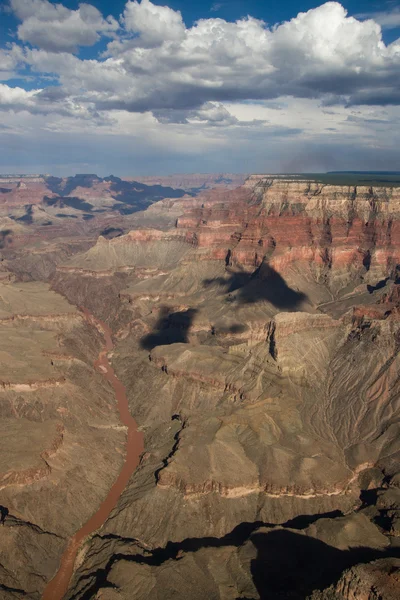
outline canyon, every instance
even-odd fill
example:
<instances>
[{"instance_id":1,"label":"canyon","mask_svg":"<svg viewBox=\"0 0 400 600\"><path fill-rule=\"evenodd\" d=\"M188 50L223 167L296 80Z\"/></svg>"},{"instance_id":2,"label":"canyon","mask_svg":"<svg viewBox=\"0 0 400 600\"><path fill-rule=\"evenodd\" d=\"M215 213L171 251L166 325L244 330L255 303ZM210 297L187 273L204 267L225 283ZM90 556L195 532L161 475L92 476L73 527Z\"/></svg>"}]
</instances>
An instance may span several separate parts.
<instances>
[{"instance_id":1,"label":"canyon","mask_svg":"<svg viewBox=\"0 0 400 600\"><path fill-rule=\"evenodd\" d=\"M198 599L393 600L400 596L400 185L331 183L317 177L260 175L244 177L225 175L130 179L84 175L61 179L47 176L1 182L0 200L0 430L0 505L9 511L0 530L0 599Z\"/></svg>"}]
</instances>

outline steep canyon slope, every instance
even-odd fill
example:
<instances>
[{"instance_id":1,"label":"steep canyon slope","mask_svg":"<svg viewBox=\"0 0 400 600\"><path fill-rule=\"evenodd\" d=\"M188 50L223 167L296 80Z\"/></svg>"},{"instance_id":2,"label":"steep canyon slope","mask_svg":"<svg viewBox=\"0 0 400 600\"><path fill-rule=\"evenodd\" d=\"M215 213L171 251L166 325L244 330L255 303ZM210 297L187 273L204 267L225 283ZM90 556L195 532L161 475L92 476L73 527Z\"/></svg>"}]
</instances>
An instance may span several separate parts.
<instances>
[{"instance_id":1,"label":"steep canyon slope","mask_svg":"<svg viewBox=\"0 0 400 600\"><path fill-rule=\"evenodd\" d=\"M122 464L125 432L118 422L114 396L92 365L101 344L99 331L87 322L79 309L84 307L112 328L115 348L109 357L119 381L125 386L130 409L145 437L139 465L103 526L83 543L66 599L214 599L287 598L304 599L397 598L400 592L399 557L400 508L399 425L400 383L400 187L330 186L314 181L252 175L241 188L206 190L195 197L165 198L139 214L126 235L85 240L86 247L68 249L41 278L48 282L27 281L27 249L6 250L0 294L3 325L12 341L1 352L5 373L1 404L4 424L17 448L4 436L4 472L0 503L11 510L4 530L10 538L0 556L4 597L38 597L55 572L68 538L81 527L105 497ZM33 537L26 552L20 531ZM40 261L50 247L39 247ZM44 385L53 386L47 399ZM48 244L55 251L57 240Z\"/></svg>"}]
</instances>

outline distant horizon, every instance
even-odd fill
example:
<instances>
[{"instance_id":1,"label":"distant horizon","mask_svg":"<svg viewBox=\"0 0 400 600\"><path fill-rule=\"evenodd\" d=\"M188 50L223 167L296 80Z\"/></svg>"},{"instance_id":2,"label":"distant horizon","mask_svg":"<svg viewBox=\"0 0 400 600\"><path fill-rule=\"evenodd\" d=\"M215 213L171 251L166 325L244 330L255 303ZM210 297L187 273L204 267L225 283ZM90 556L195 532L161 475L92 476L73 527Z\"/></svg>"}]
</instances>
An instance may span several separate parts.
<instances>
[{"instance_id":1,"label":"distant horizon","mask_svg":"<svg viewBox=\"0 0 400 600\"><path fill-rule=\"evenodd\" d=\"M64 177L56 177L50 174L40 173L10 173L0 174L0 182L4 185L26 179L29 186L29 180L41 179L50 184L50 180L71 181L77 186L81 185L84 187L91 186L91 180L108 181L112 179L130 182L139 182L150 189L155 185L165 186L174 189L182 189L199 191L215 185L240 186L251 176L298 182L314 182L321 185L356 187L400 187L400 171L329 171L316 173L301 172L295 173L230 173L226 172L204 173L176 173L165 175L126 175L122 177L117 177L111 173L102 177L95 173L77 173ZM79 183L79 178L83 179ZM51 184L50 188L54 191Z\"/></svg>"},{"instance_id":2,"label":"distant horizon","mask_svg":"<svg viewBox=\"0 0 400 600\"><path fill-rule=\"evenodd\" d=\"M104 179L111 177L116 177L120 179L136 177L147 178L163 178L180 176L201 175L248 175L260 175L264 176L271 175L287 176L308 175L316 175L323 174L328 175L332 174L379 175L400 175L400 171L368 170L331 170L326 171L300 171L274 172L270 171L262 172L211 171L175 172L164 174L157 173L149 174L127 174L120 176L115 175L111 172L107 175L102 176L94 172L78 172L58 178L64 178L80 176L95 176ZM50 173L28 172L14 172L4 173L0 172L0 178L13 177L58 177Z\"/></svg>"}]
</instances>

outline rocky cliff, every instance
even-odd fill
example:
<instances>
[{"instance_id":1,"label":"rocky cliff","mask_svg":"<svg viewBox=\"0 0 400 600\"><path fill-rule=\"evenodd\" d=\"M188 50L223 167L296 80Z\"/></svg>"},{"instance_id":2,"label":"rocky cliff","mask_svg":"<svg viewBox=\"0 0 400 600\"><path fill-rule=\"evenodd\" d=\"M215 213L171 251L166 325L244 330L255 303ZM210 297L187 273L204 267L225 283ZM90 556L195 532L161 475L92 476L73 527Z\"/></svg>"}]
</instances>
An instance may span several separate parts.
<instances>
[{"instance_id":1,"label":"rocky cliff","mask_svg":"<svg viewBox=\"0 0 400 600\"><path fill-rule=\"evenodd\" d=\"M247 180L244 187L231 194L210 195L200 206L188 211L178 219L178 227L190 230L187 237L192 243L210 250L209 255L213 258L225 258L228 265L237 265L248 268L257 267L267 258L269 265L283 274L294 268L322 283L335 295L347 290L347 286L362 280L374 284L388 274L393 276L400 253L400 188L331 186L305 181L298 181L251 176Z\"/></svg>"},{"instance_id":2,"label":"rocky cliff","mask_svg":"<svg viewBox=\"0 0 400 600\"><path fill-rule=\"evenodd\" d=\"M111 239L101 236L90 248L59 261L50 277L46 314L58 314L54 298L64 295L72 305L85 307L113 327L115 346L111 359L119 380L125 385L130 409L145 435L145 454L105 524L82 547L67 599L110 598L225 598L327 599L378 598L391 599L399 590L398 567L399 492L400 322L399 268L400 260L400 188L328 186L309 181L253 176L240 189L206 191L195 198L167 199L150 207L135 231ZM25 303L9 292L11 309L4 308L5 327L24 327ZM80 421L83 430L92 430L88 423L110 413L92 399L98 388L92 387ZM32 344L58 356L51 328L42 314L39 333L32 334ZM68 343L68 355L82 360L80 312L74 318L77 344ZM38 447L38 455L53 447L60 432L50 428ZM97 467L84 456L91 481L98 482ZM174 228L154 227L157 217L164 224L174 215ZM40 511L31 508L29 522L42 523ZM70 371L57 373L69 385ZM41 367L33 351L28 363ZM79 507L79 524L89 508ZM104 448L109 449L108 429L104 436ZM152 227L143 226L150 214ZM32 467L21 463L21 473Z\"/></svg>"}]
</instances>

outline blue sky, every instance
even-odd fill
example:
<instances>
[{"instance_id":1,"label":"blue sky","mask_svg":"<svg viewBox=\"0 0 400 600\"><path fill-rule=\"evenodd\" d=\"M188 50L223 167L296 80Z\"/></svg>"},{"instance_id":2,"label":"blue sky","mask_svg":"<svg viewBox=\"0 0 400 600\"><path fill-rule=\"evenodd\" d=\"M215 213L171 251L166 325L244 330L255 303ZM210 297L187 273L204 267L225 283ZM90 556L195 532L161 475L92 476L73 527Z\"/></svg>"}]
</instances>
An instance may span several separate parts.
<instances>
[{"instance_id":1,"label":"blue sky","mask_svg":"<svg viewBox=\"0 0 400 600\"><path fill-rule=\"evenodd\" d=\"M251 171L277 172L340 169L400 169L398 137L400 118L400 3L396 1L351 0L338 2L235 0L204 1L94 0L85 4L70 0L60 3L43 0L11 0L0 4L0 171L43 171L59 174L94 171L103 174L131 175L180 172Z\"/></svg>"}]
</instances>

